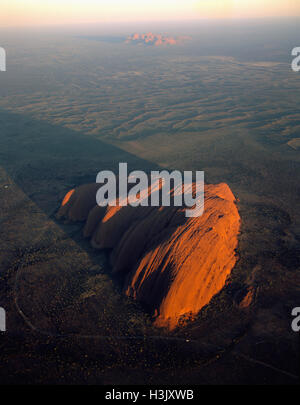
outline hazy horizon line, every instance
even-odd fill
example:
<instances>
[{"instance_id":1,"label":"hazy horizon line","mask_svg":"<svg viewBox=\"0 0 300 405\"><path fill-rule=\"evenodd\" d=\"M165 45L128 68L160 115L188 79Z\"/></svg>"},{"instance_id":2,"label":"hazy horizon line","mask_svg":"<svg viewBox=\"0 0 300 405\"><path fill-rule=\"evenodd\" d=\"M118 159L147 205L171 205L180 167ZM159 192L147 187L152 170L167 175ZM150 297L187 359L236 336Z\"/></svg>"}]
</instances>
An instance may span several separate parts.
<instances>
[{"instance_id":1,"label":"hazy horizon line","mask_svg":"<svg viewBox=\"0 0 300 405\"><path fill-rule=\"evenodd\" d=\"M295 16L270 16L248 17L241 16L237 17L213 17L194 18L162 20L133 20L127 21L123 20L117 21L108 21L104 20L94 21L69 22L49 23L45 23L41 24L37 23L31 24L9 25L1 25L0 30L8 29L37 28L64 27L69 27L101 25L128 25L159 24L193 23L202 22L231 22L246 21L253 22L257 21L286 20L295 20L300 19L300 14Z\"/></svg>"}]
</instances>

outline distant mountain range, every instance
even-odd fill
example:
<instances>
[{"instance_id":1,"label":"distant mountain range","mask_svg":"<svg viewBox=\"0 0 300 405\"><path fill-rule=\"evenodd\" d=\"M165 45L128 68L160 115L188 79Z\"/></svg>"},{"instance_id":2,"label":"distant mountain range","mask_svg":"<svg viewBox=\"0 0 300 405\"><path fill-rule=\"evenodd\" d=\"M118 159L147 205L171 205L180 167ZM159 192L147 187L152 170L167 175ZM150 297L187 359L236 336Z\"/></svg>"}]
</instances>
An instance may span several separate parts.
<instances>
[{"instance_id":1,"label":"distant mountain range","mask_svg":"<svg viewBox=\"0 0 300 405\"><path fill-rule=\"evenodd\" d=\"M181 43L185 40L190 39L190 38L185 36L183 37L173 37L160 34L154 34L151 32L147 32L149 33L138 34L140 33L135 33L131 35L127 38L126 43L141 44L157 46L166 45L175 45Z\"/></svg>"}]
</instances>

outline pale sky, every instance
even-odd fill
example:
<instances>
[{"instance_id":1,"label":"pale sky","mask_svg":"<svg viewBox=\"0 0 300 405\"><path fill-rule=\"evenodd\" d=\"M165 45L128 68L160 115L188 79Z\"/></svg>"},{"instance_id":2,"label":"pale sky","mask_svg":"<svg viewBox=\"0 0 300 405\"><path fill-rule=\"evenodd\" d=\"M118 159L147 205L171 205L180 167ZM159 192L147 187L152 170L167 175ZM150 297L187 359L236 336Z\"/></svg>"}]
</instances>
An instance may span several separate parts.
<instances>
[{"instance_id":1,"label":"pale sky","mask_svg":"<svg viewBox=\"0 0 300 405\"><path fill-rule=\"evenodd\" d=\"M181 20L208 18L243 18L300 16L300 0L106 0L1 0L0 27L7 26L62 24L97 22L141 21Z\"/></svg>"}]
</instances>

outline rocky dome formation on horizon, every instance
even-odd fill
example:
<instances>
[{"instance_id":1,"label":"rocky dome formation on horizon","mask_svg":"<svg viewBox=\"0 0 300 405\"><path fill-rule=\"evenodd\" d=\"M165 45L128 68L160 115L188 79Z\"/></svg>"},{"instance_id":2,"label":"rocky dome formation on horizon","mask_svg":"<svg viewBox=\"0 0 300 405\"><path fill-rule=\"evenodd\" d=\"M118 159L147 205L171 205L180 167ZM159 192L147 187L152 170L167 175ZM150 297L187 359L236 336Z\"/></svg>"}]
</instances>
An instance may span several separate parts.
<instances>
[{"instance_id":1,"label":"rocky dome formation on horizon","mask_svg":"<svg viewBox=\"0 0 300 405\"><path fill-rule=\"evenodd\" d=\"M131 35L127 38L126 43L142 44L149 45L159 46L162 45L174 45L178 44L184 40L188 38L186 37L181 37L173 38L175 37L159 34L154 34L151 32L147 32L149 33L138 34L140 33L135 33Z\"/></svg>"},{"instance_id":2,"label":"rocky dome formation on horizon","mask_svg":"<svg viewBox=\"0 0 300 405\"><path fill-rule=\"evenodd\" d=\"M184 207L149 207L137 206L99 207L96 203L96 193L100 186L99 184L87 184L67 192L58 213L58 217L73 221L85 221L83 234L90 239L93 246L99 249L111 249L110 258L112 273L121 275L124 281L123 292L142 303L155 319L155 325L172 329L178 326L181 316L189 316L197 314L223 287L237 260L236 253L240 223L240 217L235 202L235 198L228 185L223 183L216 185L205 185L205 203L203 216L186 218Z\"/></svg>"}]
</instances>

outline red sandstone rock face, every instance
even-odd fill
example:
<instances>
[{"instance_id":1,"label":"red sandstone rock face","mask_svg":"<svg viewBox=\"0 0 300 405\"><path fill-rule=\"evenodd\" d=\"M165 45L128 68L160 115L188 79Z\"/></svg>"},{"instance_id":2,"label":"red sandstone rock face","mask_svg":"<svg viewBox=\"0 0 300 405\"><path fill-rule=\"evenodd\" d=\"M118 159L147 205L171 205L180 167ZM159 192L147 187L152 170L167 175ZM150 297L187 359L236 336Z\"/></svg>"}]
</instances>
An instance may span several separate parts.
<instances>
[{"instance_id":1,"label":"red sandstone rock face","mask_svg":"<svg viewBox=\"0 0 300 405\"><path fill-rule=\"evenodd\" d=\"M124 290L126 294L140 301L155 316L155 325L174 329L178 324L181 315L198 313L223 287L227 278L236 262L237 236L239 232L240 220L234 197L228 185L223 183L218 185L205 185L205 204L203 216L193 218L185 218L185 208L177 207L97 207L96 202L96 192L100 185L96 184L85 185L69 192L66 196L58 213L58 217L64 217L74 221L85 221L84 236L91 238L93 246L100 249L112 248L111 258L112 272L124 275Z\"/></svg>"}]
</instances>

